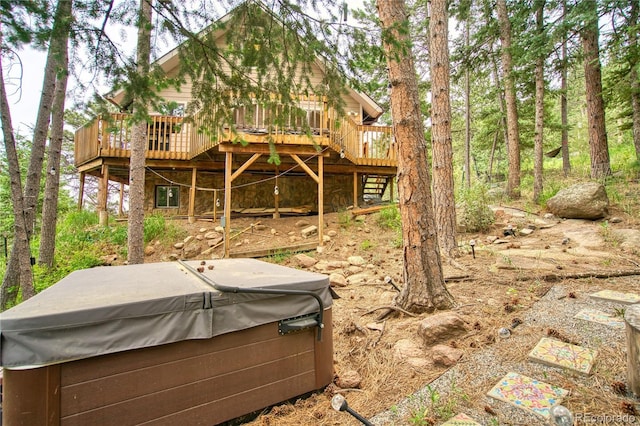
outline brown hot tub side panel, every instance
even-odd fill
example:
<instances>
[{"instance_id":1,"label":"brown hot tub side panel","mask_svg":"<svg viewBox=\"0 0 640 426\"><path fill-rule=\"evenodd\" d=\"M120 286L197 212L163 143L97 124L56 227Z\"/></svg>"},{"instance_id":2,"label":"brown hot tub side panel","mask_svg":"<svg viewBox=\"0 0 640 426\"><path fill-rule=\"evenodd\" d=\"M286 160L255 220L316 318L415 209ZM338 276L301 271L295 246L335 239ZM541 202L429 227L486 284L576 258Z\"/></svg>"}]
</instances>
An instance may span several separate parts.
<instances>
[{"instance_id":1,"label":"brown hot tub side panel","mask_svg":"<svg viewBox=\"0 0 640 426\"><path fill-rule=\"evenodd\" d=\"M323 342L317 342L317 328L283 336L278 335L278 323L272 323L203 340L191 340L165 345L107 355L31 370L5 370L5 382L29 386L29 401L5 395L5 419L23 419L25 411L35 412L23 425L118 425L138 424L171 425L213 425L323 387L330 383L333 377L333 359L331 309L326 309ZM26 395L18 390L15 395Z\"/></svg>"}]
</instances>

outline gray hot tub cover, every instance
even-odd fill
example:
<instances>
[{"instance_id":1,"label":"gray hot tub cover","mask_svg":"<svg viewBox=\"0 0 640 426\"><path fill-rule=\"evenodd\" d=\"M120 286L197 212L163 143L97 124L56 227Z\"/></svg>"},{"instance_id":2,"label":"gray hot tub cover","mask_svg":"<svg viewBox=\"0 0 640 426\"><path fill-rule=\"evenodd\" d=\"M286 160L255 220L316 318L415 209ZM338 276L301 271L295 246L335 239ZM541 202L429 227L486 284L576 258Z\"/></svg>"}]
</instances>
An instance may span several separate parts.
<instances>
[{"instance_id":1,"label":"gray hot tub cover","mask_svg":"<svg viewBox=\"0 0 640 426\"><path fill-rule=\"evenodd\" d=\"M101 267L73 272L56 284L23 303L0 314L0 365L6 368L30 368L123 351L159 345L189 339L204 339L284 319L317 312L319 308L316 299L306 296L224 293L216 290L178 263L154 263L150 264L110 267ZM203 274L214 283L233 287L299 290L312 291L322 299L325 310L332 305L328 276L294 269L250 259L207 260L205 266L199 261L186 262L193 268L205 268Z\"/></svg>"}]
</instances>

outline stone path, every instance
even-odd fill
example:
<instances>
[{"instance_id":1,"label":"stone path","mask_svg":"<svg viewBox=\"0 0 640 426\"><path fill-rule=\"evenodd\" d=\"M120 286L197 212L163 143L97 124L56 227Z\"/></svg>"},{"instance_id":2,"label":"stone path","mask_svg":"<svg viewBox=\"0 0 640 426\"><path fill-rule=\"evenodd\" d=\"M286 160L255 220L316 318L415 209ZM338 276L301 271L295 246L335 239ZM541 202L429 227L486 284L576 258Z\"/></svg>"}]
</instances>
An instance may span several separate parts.
<instances>
[{"instance_id":1,"label":"stone path","mask_svg":"<svg viewBox=\"0 0 640 426\"><path fill-rule=\"evenodd\" d=\"M624 340L624 321L596 308L601 307L617 310L628 304L640 301L640 295L609 290L605 290L590 294L579 303L562 303L565 309L557 309L558 301L563 299L564 288L553 287L539 303L552 305L542 307L558 314L542 319L547 324L536 324L552 327L574 320L574 325L585 338L578 344L567 343L554 338L544 337L531 349L525 362L501 361L491 347L468 362L470 366L457 365L427 387L394 408L393 413L382 413L370 420L377 425L395 424L418 404L428 404L428 398L441 391L440 398L446 398L449 391L451 398L459 397L456 382L477 380L480 386L486 386L488 378L503 370L502 376L486 394L501 411L504 419L509 419L507 424L547 425L549 421L551 407L561 403L571 392L555 384L552 379L560 378L566 385L589 375L599 353L593 347L606 336ZM441 425L464 425L499 424L495 418L487 420L486 414L471 413L467 410L453 416ZM510 343L520 350L517 337L496 344ZM598 334L594 340L586 337L593 332ZM489 365L490 368L480 369L478 365ZM490 414L491 409L489 404L484 410ZM493 363L487 362L487 357L493 358ZM536 321L531 317L524 322ZM510 410L500 403L509 404ZM551 371L558 373L552 376Z\"/></svg>"}]
</instances>

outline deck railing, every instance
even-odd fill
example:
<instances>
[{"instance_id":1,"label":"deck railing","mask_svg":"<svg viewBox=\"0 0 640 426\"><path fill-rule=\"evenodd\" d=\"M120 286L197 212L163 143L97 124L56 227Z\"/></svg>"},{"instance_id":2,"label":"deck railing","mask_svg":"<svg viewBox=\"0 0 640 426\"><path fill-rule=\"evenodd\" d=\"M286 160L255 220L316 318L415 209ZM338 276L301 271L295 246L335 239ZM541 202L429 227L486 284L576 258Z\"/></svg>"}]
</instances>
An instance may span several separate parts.
<instances>
[{"instance_id":1,"label":"deck railing","mask_svg":"<svg viewBox=\"0 0 640 426\"><path fill-rule=\"evenodd\" d=\"M148 137L146 159L166 159L187 160L209 150L224 141L232 141L238 137L253 143L264 143L272 141L278 144L285 144L329 146L354 163L361 165L384 166L396 164L396 151L391 127L383 126L359 125L349 117L335 119L335 112L326 108L325 104L320 98L314 99L308 98L307 103L308 113L311 127L305 130L300 126L276 126L258 127L243 120L243 127L237 127L234 134L229 127L221 128L214 131L209 130L212 112L196 114L189 120L174 116L151 116L147 128ZM117 113L107 118L98 118L75 132L75 165L82 165L100 156L129 158L131 146L131 126L129 114Z\"/></svg>"}]
</instances>

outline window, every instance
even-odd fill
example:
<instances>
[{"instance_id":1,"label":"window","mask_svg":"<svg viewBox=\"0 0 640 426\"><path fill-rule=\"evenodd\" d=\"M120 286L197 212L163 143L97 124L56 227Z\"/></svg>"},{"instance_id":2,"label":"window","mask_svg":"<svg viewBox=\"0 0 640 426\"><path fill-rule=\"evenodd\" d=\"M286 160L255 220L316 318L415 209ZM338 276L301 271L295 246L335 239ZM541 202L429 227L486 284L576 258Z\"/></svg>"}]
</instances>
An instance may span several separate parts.
<instances>
[{"instance_id":1,"label":"window","mask_svg":"<svg viewBox=\"0 0 640 426\"><path fill-rule=\"evenodd\" d=\"M161 185L156 187L155 196L155 204L156 208L178 208L180 204L179 203L179 186L165 186Z\"/></svg>"}]
</instances>

